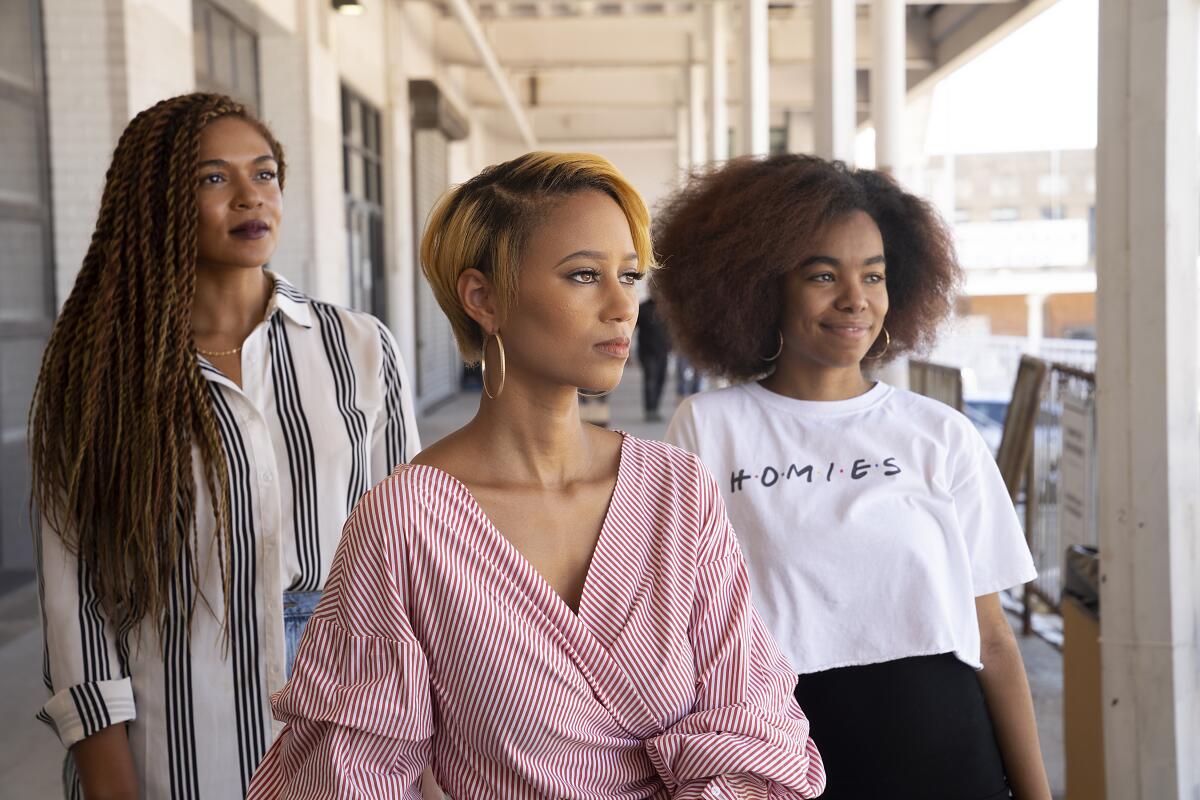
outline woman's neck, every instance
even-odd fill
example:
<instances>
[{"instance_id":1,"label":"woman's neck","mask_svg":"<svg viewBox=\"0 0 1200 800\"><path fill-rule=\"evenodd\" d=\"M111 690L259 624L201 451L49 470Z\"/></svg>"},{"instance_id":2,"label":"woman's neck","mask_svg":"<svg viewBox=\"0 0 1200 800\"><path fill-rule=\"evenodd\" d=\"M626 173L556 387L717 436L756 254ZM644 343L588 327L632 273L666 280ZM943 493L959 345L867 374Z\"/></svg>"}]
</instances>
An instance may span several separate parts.
<instances>
[{"instance_id":1,"label":"woman's neck","mask_svg":"<svg viewBox=\"0 0 1200 800\"><path fill-rule=\"evenodd\" d=\"M595 440L581 422L576 392L569 387L525 386L510 376L502 392L496 399L482 398L478 414L464 429L487 444L490 464L488 471L504 481L540 485L546 488L560 488L588 476L595 459Z\"/></svg>"},{"instance_id":2,"label":"woman's neck","mask_svg":"<svg viewBox=\"0 0 1200 800\"><path fill-rule=\"evenodd\" d=\"M796 399L811 401L840 401L859 396L870 390L873 384L866 379L858 365L847 367L829 367L813 364L799 364L781 359L773 373L760 382L763 387L775 393Z\"/></svg>"},{"instance_id":3,"label":"woman's neck","mask_svg":"<svg viewBox=\"0 0 1200 800\"><path fill-rule=\"evenodd\" d=\"M199 340L212 345L239 345L263 319L272 289L272 280L262 269L198 267L192 309L193 334Z\"/></svg>"}]
</instances>

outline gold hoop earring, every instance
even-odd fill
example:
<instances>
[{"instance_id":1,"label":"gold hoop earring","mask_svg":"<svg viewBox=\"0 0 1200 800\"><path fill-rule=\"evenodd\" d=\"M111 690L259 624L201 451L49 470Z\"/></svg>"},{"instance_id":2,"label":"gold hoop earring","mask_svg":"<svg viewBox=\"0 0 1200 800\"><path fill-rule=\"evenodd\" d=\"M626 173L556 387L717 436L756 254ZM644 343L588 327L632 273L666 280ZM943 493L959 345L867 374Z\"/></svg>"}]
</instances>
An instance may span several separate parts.
<instances>
[{"instance_id":1,"label":"gold hoop earring","mask_svg":"<svg viewBox=\"0 0 1200 800\"><path fill-rule=\"evenodd\" d=\"M506 373L505 352L500 333L486 335L481 350L481 357L482 383L483 389L488 398L494 400L500 395L504 387ZM488 389L488 372L486 354L486 350L489 336L495 338L497 342L499 358L499 385L494 393Z\"/></svg>"},{"instance_id":2,"label":"gold hoop earring","mask_svg":"<svg viewBox=\"0 0 1200 800\"><path fill-rule=\"evenodd\" d=\"M885 339L885 347L878 354L871 356L866 356L867 359L873 360L877 360L883 357L889 351L891 340L890 335L885 326L882 329Z\"/></svg>"},{"instance_id":3,"label":"gold hoop earring","mask_svg":"<svg viewBox=\"0 0 1200 800\"><path fill-rule=\"evenodd\" d=\"M582 389L577 389L577 393L582 397L590 399L602 398L612 393L613 390L609 390L597 393L588 392Z\"/></svg>"},{"instance_id":4,"label":"gold hoop earring","mask_svg":"<svg viewBox=\"0 0 1200 800\"><path fill-rule=\"evenodd\" d=\"M784 338L781 331L778 331L779 341L779 345L775 354L770 357L763 357L762 360L769 363L777 360L782 353L784 345Z\"/></svg>"}]
</instances>

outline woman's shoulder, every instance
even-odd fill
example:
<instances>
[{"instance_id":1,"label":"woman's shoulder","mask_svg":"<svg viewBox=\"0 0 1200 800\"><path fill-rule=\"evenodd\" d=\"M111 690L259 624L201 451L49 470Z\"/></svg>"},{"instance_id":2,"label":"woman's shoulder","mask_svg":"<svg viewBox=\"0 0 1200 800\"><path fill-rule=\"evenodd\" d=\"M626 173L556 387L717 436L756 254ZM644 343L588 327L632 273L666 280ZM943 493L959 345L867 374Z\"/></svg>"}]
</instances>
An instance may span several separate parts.
<instances>
[{"instance_id":1,"label":"woman's shoulder","mask_svg":"<svg viewBox=\"0 0 1200 800\"><path fill-rule=\"evenodd\" d=\"M458 498L462 492L462 487L457 481L446 473L433 467L407 463L399 465L386 477L369 489L359 500L352 513L352 518L393 529L406 529L415 524L426 510L432 507L442 507Z\"/></svg>"},{"instance_id":2,"label":"woman's shoulder","mask_svg":"<svg viewBox=\"0 0 1200 800\"><path fill-rule=\"evenodd\" d=\"M379 341L381 336L391 336L390 332L381 320L372 314L364 311L317 299L309 299L310 306L319 323L318 328L323 331L335 327L348 338L364 338L373 342Z\"/></svg>"},{"instance_id":3,"label":"woman's shoulder","mask_svg":"<svg viewBox=\"0 0 1200 800\"><path fill-rule=\"evenodd\" d=\"M642 474L647 487L656 485L660 489L668 486L693 493L701 481L711 478L698 456L684 449L662 441L645 439L625 434L623 458L634 465Z\"/></svg>"},{"instance_id":4,"label":"woman's shoulder","mask_svg":"<svg viewBox=\"0 0 1200 800\"><path fill-rule=\"evenodd\" d=\"M934 442L956 454L974 457L990 456L990 449L980 432L966 415L942 401L902 389L894 389L890 398L895 417L902 421L913 434L928 441Z\"/></svg>"},{"instance_id":5,"label":"woman's shoulder","mask_svg":"<svg viewBox=\"0 0 1200 800\"><path fill-rule=\"evenodd\" d=\"M731 407L741 405L751 401L751 396L747 389L748 384L739 383L723 387L706 390L683 398L678 406L680 410L686 409L695 414L719 413L725 411Z\"/></svg>"}]
</instances>

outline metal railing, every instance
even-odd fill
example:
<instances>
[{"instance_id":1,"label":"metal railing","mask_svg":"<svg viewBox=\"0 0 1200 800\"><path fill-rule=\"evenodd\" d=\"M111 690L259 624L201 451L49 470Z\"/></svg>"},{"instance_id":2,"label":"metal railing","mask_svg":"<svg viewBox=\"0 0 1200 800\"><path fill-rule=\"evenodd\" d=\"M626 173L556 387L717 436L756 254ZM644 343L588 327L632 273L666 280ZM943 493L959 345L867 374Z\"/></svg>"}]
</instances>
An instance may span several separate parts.
<instances>
[{"instance_id":1,"label":"metal railing","mask_svg":"<svg viewBox=\"0 0 1200 800\"><path fill-rule=\"evenodd\" d=\"M941 340L929 357L929 361L962 368L964 391L967 399L992 399L1008 396L1011 391L1022 355L1032 355L1051 363L1066 365L1088 371L1095 370L1096 346L1095 341L1045 338L1032 343L1027 337L1014 336L948 335Z\"/></svg>"}]
</instances>

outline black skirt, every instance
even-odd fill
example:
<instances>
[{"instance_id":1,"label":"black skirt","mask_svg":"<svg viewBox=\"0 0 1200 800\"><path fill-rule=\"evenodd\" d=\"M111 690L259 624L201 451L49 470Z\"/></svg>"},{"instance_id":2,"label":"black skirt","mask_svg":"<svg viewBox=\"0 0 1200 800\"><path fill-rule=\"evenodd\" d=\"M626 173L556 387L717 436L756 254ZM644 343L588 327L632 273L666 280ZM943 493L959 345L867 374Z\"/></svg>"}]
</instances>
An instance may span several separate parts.
<instances>
[{"instance_id":1,"label":"black skirt","mask_svg":"<svg viewBox=\"0 0 1200 800\"><path fill-rule=\"evenodd\" d=\"M824 760L829 785L821 800L1000 800L1010 797L1003 764L976 671L950 654L901 659L877 664L841 668L800 676L794 695L811 724L811 734Z\"/></svg>"}]
</instances>

